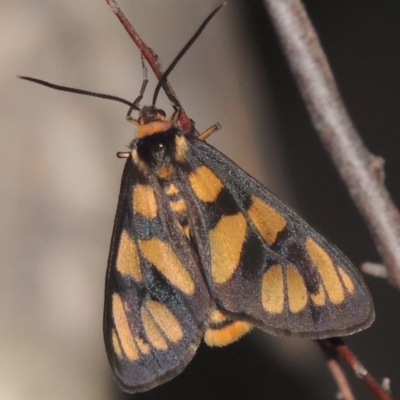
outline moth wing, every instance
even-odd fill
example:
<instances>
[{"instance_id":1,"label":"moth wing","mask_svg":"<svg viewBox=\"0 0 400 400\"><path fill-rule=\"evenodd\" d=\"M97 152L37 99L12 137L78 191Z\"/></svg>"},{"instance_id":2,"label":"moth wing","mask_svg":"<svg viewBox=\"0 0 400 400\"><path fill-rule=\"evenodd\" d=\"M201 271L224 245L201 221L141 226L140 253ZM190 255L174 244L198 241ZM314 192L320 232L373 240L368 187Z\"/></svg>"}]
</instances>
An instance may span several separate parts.
<instances>
[{"instance_id":1,"label":"moth wing","mask_svg":"<svg viewBox=\"0 0 400 400\"><path fill-rule=\"evenodd\" d=\"M168 380L180 373L194 355L204 330L204 323L210 300L203 278L200 273L196 256L187 239L183 234L166 203L156 179L152 177L145 178L135 166L129 156L123 174L119 199L112 239L106 279L104 318L104 334L107 354L114 373L124 390L134 392L147 390Z\"/></svg>"},{"instance_id":2,"label":"moth wing","mask_svg":"<svg viewBox=\"0 0 400 400\"><path fill-rule=\"evenodd\" d=\"M374 319L374 310L371 296L360 274L345 256L270 192L225 156L208 144L195 138L187 138L190 143L185 160L190 172L186 180L186 187L190 225L194 228L192 233L211 294L219 309L233 319L246 320L271 334L313 338L322 338L350 334L368 327Z\"/></svg>"}]
</instances>

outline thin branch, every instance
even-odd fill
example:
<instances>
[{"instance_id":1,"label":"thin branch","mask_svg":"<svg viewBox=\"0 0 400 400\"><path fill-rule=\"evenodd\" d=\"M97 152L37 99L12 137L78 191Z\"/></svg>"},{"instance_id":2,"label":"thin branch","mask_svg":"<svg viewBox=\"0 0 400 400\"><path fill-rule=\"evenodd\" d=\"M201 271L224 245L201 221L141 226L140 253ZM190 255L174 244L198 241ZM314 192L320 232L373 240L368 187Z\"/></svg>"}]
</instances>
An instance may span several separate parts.
<instances>
[{"instance_id":1,"label":"thin branch","mask_svg":"<svg viewBox=\"0 0 400 400\"><path fill-rule=\"evenodd\" d=\"M325 340L316 341L320 346L324 353L327 359L327 365L332 374L333 377L336 382L339 389L339 394L338 398L345 400L356 400L351 390L350 386L344 373L340 365L337 360L337 353L331 345Z\"/></svg>"},{"instance_id":2,"label":"thin branch","mask_svg":"<svg viewBox=\"0 0 400 400\"><path fill-rule=\"evenodd\" d=\"M149 47L146 44L139 35L125 16L119 6L115 0L106 0L107 3L118 18L140 51L141 53L148 63L156 76L159 80L162 76L163 72L161 67L158 61L158 57L156 53ZM182 107L181 108L181 112L179 116L179 123L183 129L188 130L192 128L193 124L191 120L190 120ZM165 83L167 85L169 93L174 97L178 98L170 85L167 80Z\"/></svg>"},{"instance_id":3,"label":"thin branch","mask_svg":"<svg viewBox=\"0 0 400 400\"><path fill-rule=\"evenodd\" d=\"M400 215L383 183L384 176L382 159L371 154L363 143L347 113L333 76L314 29L300 0L264 0L265 7L267 8L296 81L322 142L332 158L354 201L365 221L384 263L388 270L389 280L400 289Z\"/></svg>"},{"instance_id":4,"label":"thin branch","mask_svg":"<svg viewBox=\"0 0 400 400\"><path fill-rule=\"evenodd\" d=\"M333 338L329 339L318 341L320 345L324 350L325 354L328 354L326 349L328 346L342 357L344 361L348 364L358 378L361 379L365 386L374 394L377 399L382 400L394 400L386 389L377 382L377 381L367 370L361 363L350 349L344 342L341 338Z\"/></svg>"}]
</instances>

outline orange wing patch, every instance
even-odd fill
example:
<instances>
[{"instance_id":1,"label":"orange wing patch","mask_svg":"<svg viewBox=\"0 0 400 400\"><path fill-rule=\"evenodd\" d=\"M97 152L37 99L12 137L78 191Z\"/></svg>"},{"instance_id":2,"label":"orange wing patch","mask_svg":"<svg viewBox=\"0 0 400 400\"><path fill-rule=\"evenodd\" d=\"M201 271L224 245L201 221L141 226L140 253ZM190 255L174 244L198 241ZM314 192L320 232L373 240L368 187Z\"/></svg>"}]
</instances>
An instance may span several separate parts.
<instances>
[{"instance_id":1,"label":"orange wing patch","mask_svg":"<svg viewBox=\"0 0 400 400\"><path fill-rule=\"evenodd\" d=\"M179 191L175 184L171 183L166 190L166 194L169 196L177 195L179 192Z\"/></svg>"},{"instance_id":2,"label":"orange wing patch","mask_svg":"<svg viewBox=\"0 0 400 400\"><path fill-rule=\"evenodd\" d=\"M313 303L318 306L322 306L325 304L326 298L325 292L322 284L319 284L318 293L314 294L310 294L310 297Z\"/></svg>"},{"instance_id":3,"label":"orange wing patch","mask_svg":"<svg viewBox=\"0 0 400 400\"><path fill-rule=\"evenodd\" d=\"M119 343L116 337L112 342L114 350L118 357L122 355L121 348L128 359L132 361L139 359L139 352L134 340L124 308L123 302L121 298L118 294L114 293L112 296L112 313L116 331L119 341Z\"/></svg>"},{"instance_id":4,"label":"orange wing patch","mask_svg":"<svg viewBox=\"0 0 400 400\"><path fill-rule=\"evenodd\" d=\"M208 168L204 166L201 166L189 175L189 180L192 188L197 197L202 201L207 202L212 202L216 200L220 192L224 187L220 179Z\"/></svg>"},{"instance_id":5,"label":"orange wing patch","mask_svg":"<svg viewBox=\"0 0 400 400\"><path fill-rule=\"evenodd\" d=\"M170 281L170 283L186 294L190 295L194 294L195 288L195 284L187 271L181 263L173 250L169 244L157 238L151 238L153 239L139 241L139 245L145 258L149 261Z\"/></svg>"},{"instance_id":6,"label":"orange wing patch","mask_svg":"<svg viewBox=\"0 0 400 400\"><path fill-rule=\"evenodd\" d=\"M141 309L141 317L143 325L147 338L154 348L165 351L169 348L163 335L158 328L153 319L147 310L143 306Z\"/></svg>"},{"instance_id":7,"label":"orange wing patch","mask_svg":"<svg viewBox=\"0 0 400 400\"><path fill-rule=\"evenodd\" d=\"M135 243L128 234L126 230L123 230L121 236L119 245L117 258L116 265L117 270L123 275L130 276L137 281L142 281L142 275L140 267L140 261L138 252L137 247Z\"/></svg>"},{"instance_id":8,"label":"orange wing patch","mask_svg":"<svg viewBox=\"0 0 400 400\"><path fill-rule=\"evenodd\" d=\"M158 178L163 179L167 179L171 177L174 172L174 170L172 167L164 165L156 171L156 174Z\"/></svg>"},{"instance_id":9,"label":"orange wing patch","mask_svg":"<svg viewBox=\"0 0 400 400\"><path fill-rule=\"evenodd\" d=\"M150 186L141 184L137 184L134 189L133 194L133 208L134 212L140 214L149 219L154 219L157 215L157 205L154 190Z\"/></svg>"},{"instance_id":10,"label":"orange wing patch","mask_svg":"<svg viewBox=\"0 0 400 400\"><path fill-rule=\"evenodd\" d=\"M123 352L119 342L119 340L116 332L115 329L112 329L112 345L115 353L119 359L122 359L123 357Z\"/></svg>"},{"instance_id":11,"label":"orange wing patch","mask_svg":"<svg viewBox=\"0 0 400 400\"><path fill-rule=\"evenodd\" d=\"M340 267L338 267L338 270L344 284L346 288L349 293L353 293L355 289L354 285L351 279L344 269Z\"/></svg>"},{"instance_id":12,"label":"orange wing patch","mask_svg":"<svg viewBox=\"0 0 400 400\"><path fill-rule=\"evenodd\" d=\"M275 241L279 233L285 228L286 224L285 218L274 209L258 198L253 196L252 197L252 203L248 211L248 214L256 228L267 244L271 246Z\"/></svg>"},{"instance_id":13,"label":"orange wing patch","mask_svg":"<svg viewBox=\"0 0 400 400\"><path fill-rule=\"evenodd\" d=\"M262 285L261 298L262 304L265 310L271 313L277 314L283 312L285 295L284 288L283 274L281 265L276 264L270 267L265 273L263 279Z\"/></svg>"},{"instance_id":14,"label":"orange wing patch","mask_svg":"<svg viewBox=\"0 0 400 400\"><path fill-rule=\"evenodd\" d=\"M302 277L295 267L289 265L286 270L287 287L288 295L288 300L289 308L291 312L296 313L304 309L307 304L308 299L307 296L307 290Z\"/></svg>"},{"instance_id":15,"label":"orange wing patch","mask_svg":"<svg viewBox=\"0 0 400 400\"><path fill-rule=\"evenodd\" d=\"M330 257L313 239L309 238L306 241L306 249L308 253L316 267L321 277L329 298L333 304L339 304L343 302L345 298L343 287L341 283L338 275Z\"/></svg>"},{"instance_id":16,"label":"orange wing patch","mask_svg":"<svg viewBox=\"0 0 400 400\"><path fill-rule=\"evenodd\" d=\"M161 330L162 330L169 340L175 343L179 342L183 337L183 331L181 326L178 320L167 307L160 303L156 301L151 300L146 303L147 308L154 320Z\"/></svg>"},{"instance_id":17,"label":"orange wing patch","mask_svg":"<svg viewBox=\"0 0 400 400\"><path fill-rule=\"evenodd\" d=\"M226 216L222 217L216 226L209 234L211 255L211 268L213 280L217 283L224 283L229 280L239 265L240 257L247 229L247 223L245 217L240 213L232 216Z\"/></svg>"},{"instance_id":18,"label":"orange wing patch","mask_svg":"<svg viewBox=\"0 0 400 400\"><path fill-rule=\"evenodd\" d=\"M180 199L176 201L171 201L170 204L172 211L179 214L185 213L187 210L185 201L182 199Z\"/></svg>"}]
</instances>

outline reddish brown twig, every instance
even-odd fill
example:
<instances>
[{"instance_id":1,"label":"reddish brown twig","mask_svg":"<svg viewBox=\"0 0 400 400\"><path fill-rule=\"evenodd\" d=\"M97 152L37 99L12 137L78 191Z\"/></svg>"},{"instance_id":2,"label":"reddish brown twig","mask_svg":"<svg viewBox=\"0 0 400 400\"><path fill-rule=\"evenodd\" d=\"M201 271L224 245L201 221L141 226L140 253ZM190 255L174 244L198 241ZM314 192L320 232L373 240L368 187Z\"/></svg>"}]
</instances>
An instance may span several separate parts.
<instances>
[{"instance_id":1,"label":"reddish brown twig","mask_svg":"<svg viewBox=\"0 0 400 400\"><path fill-rule=\"evenodd\" d=\"M332 339L320 340L318 342L328 359L328 366L332 373L336 381L343 396L345 396L347 392L348 384L343 372L343 371L337 372L340 367L338 363L332 368L333 363L329 364L330 360L336 360L338 353L342 358L348 364L358 378L362 380L364 384L375 396L378 400L393 400L388 391L383 388L361 363L350 349L341 338L330 338ZM346 400L352 397L344 397Z\"/></svg>"},{"instance_id":2,"label":"reddish brown twig","mask_svg":"<svg viewBox=\"0 0 400 400\"><path fill-rule=\"evenodd\" d=\"M159 80L161 77L163 72L159 63L157 54L149 47L146 44L139 35L125 16L119 6L115 0L106 0L107 3L118 18L140 51L141 53L148 63L156 76ZM191 129L193 125L191 121L188 117L183 108L181 108L181 112L179 118L179 123L183 129L187 130ZM166 84L170 93L176 98L177 98L174 91L166 80Z\"/></svg>"},{"instance_id":3,"label":"reddish brown twig","mask_svg":"<svg viewBox=\"0 0 400 400\"><path fill-rule=\"evenodd\" d=\"M344 400L356 400L351 390L350 386L344 373L340 365L337 360L337 353L327 340L321 340L317 341L324 353L326 357L327 361L327 365L337 385L339 390L340 398Z\"/></svg>"},{"instance_id":4,"label":"reddish brown twig","mask_svg":"<svg viewBox=\"0 0 400 400\"><path fill-rule=\"evenodd\" d=\"M400 289L400 215L383 183L383 160L371 154L365 146L348 115L340 95L325 55L321 47L317 36L300 0L263 0L270 15L294 76L317 131L326 149L329 153L342 178L345 182L354 201L366 223L384 263L387 268L390 281Z\"/></svg>"}]
</instances>

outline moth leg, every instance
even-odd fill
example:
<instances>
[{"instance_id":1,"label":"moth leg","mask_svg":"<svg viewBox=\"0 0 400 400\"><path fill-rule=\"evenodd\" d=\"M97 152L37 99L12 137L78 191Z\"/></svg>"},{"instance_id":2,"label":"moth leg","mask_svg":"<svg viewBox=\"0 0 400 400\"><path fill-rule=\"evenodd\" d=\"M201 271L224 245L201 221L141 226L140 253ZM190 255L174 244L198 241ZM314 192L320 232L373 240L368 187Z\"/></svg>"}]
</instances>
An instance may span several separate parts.
<instances>
[{"instance_id":1,"label":"moth leg","mask_svg":"<svg viewBox=\"0 0 400 400\"><path fill-rule=\"evenodd\" d=\"M129 157L131 153L129 152L117 152L117 157L121 159L126 158L128 158Z\"/></svg>"},{"instance_id":2,"label":"moth leg","mask_svg":"<svg viewBox=\"0 0 400 400\"><path fill-rule=\"evenodd\" d=\"M175 111L174 112L171 118L171 124L174 125L177 123L181 112L181 108L177 106L174 106Z\"/></svg>"},{"instance_id":3,"label":"moth leg","mask_svg":"<svg viewBox=\"0 0 400 400\"><path fill-rule=\"evenodd\" d=\"M198 139L203 140L203 141L208 138L211 134L220 129L221 129L221 125L218 123L216 123L209 128L198 136Z\"/></svg>"}]
</instances>

